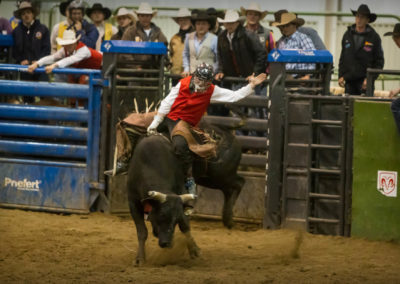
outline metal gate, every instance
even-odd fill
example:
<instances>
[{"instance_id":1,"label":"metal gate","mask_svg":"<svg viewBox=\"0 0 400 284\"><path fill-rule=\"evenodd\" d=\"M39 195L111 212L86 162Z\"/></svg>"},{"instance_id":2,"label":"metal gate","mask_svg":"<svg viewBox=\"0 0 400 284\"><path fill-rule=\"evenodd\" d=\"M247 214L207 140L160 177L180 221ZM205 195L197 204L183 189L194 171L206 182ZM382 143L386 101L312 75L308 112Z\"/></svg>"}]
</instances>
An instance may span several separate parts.
<instances>
[{"instance_id":1,"label":"metal gate","mask_svg":"<svg viewBox=\"0 0 400 284\"><path fill-rule=\"evenodd\" d=\"M104 187L99 182L99 173L98 168L99 160L100 108L102 83L100 71L76 69L58 69L53 72L74 76L88 75L89 85L57 83L0 80L0 96L5 97L25 96L30 97L69 99L81 100L86 107L47 106L4 103L0 103L0 177L1 181L0 190L0 205L6 207L13 207L65 212L88 212L91 206ZM0 71L15 72L23 72L27 69L19 65L6 65L0 64ZM44 68L39 68L36 72L44 72Z\"/></svg>"},{"instance_id":2,"label":"metal gate","mask_svg":"<svg viewBox=\"0 0 400 284\"><path fill-rule=\"evenodd\" d=\"M351 177L351 167L347 164L348 156L346 152L348 136L348 97L294 95L287 93L285 110L286 116L284 131L284 141L282 199L282 227L295 228L300 228L313 233L340 235L345 235L345 225L346 183L346 179Z\"/></svg>"}]
</instances>

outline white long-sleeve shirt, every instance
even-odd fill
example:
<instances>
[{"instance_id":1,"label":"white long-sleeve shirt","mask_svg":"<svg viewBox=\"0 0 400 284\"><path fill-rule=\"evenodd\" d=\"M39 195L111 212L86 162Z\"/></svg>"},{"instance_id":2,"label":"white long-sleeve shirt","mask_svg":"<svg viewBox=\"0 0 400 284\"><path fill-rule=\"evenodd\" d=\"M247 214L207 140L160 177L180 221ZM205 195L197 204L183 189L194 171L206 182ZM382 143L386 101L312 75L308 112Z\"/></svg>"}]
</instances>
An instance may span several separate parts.
<instances>
[{"instance_id":1,"label":"white long-sleeve shirt","mask_svg":"<svg viewBox=\"0 0 400 284\"><path fill-rule=\"evenodd\" d=\"M71 56L66 56L65 53L64 48L59 49L57 52L51 55L42 58L38 61L38 65L39 67L57 62L57 66L60 68L64 68L68 66L70 66L83 60L91 57L91 53L88 47L84 46L79 49L74 51Z\"/></svg>"},{"instance_id":2,"label":"white long-sleeve shirt","mask_svg":"<svg viewBox=\"0 0 400 284\"><path fill-rule=\"evenodd\" d=\"M252 94L253 93L253 89L250 84L249 84L235 91L224 88L217 86L214 87L214 90L211 96L211 102L225 102L225 103L238 101ZM158 114L162 116L166 116L170 111L172 106L179 94L181 84L180 81L177 85L172 88L168 96L163 99L158 110Z\"/></svg>"}]
</instances>

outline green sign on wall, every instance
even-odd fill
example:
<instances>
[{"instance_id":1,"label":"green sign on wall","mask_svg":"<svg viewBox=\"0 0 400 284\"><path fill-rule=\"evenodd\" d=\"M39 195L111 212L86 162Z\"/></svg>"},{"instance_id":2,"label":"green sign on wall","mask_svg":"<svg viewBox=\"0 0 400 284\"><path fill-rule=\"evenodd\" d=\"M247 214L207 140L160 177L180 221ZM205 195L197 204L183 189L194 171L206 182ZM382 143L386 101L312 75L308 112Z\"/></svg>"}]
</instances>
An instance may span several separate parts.
<instances>
[{"instance_id":1,"label":"green sign on wall","mask_svg":"<svg viewBox=\"0 0 400 284\"><path fill-rule=\"evenodd\" d=\"M354 102L353 139L353 175L352 198L352 212L351 235L376 240L400 240L400 192L398 186L398 176L400 173L400 138L390 108L390 102L375 102L358 101Z\"/></svg>"}]
</instances>

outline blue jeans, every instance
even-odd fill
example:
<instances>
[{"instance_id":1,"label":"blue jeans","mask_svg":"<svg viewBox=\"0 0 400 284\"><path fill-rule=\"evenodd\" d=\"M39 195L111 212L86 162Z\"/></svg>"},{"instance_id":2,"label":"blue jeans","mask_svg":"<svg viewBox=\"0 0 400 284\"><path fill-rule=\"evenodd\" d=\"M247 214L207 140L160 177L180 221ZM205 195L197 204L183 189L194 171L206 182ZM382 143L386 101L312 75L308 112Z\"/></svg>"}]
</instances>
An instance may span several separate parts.
<instances>
[{"instance_id":1,"label":"blue jeans","mask_svg":"<svg viewBox=\"0 0 400 284\"><path fill-rule=\"evenodd\" d=\"M394 118L398 131L398 132L400 136L400 98L398 98L392 102L391 107L391 108Z\"/></svg>"}]
</instances>

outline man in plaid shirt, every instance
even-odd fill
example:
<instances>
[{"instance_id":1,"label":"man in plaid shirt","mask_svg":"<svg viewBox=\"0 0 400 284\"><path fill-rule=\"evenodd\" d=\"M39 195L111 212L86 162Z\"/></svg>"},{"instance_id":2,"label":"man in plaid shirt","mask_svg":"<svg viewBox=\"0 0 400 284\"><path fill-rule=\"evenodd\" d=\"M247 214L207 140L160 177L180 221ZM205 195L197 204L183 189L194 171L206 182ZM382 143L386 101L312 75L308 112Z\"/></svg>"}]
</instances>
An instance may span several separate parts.
<instances>
[{"instance_id":1,"label":"man in plaid shirt","mask_svg":"<svg viewBox=\"0 0 400 284\"><path fill-rule=\"evenodd\" d=\"M275 22L271 23L272 26L276 26L281 30L282 36L278 41L276 45L277 49L284 49L307 50L314 50L316 49L311 39L306 35L297 31L297 27L304 24L304 19L298 18L296 14L292 13L282 13L280 21ZM315 69L315 64L295 63L286 63L286 70L311 70ZM309 77L308 75L305 77Z\"/></svg>"}]
</instances>

